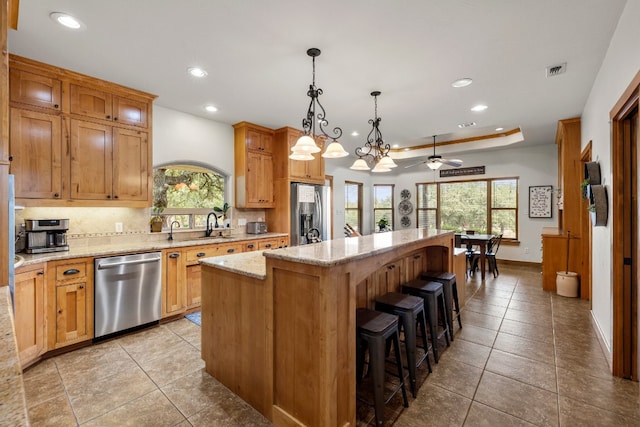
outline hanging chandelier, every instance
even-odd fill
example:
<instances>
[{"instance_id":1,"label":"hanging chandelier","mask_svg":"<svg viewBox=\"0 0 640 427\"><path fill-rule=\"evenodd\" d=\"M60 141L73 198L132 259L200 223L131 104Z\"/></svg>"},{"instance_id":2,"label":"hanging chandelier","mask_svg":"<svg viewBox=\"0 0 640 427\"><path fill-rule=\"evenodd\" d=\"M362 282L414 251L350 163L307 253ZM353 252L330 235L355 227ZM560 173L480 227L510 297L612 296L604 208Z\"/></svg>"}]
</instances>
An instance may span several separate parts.
<instances>
[{"instance_id":1,"label":"hanging chandelier","mask_svg":"<svg viewBox=\"0 0 640 427\"><path fill-rule=\"evenodd\" d=\"M369 133L364 147L357 147L355 151L358 158L349 169L356 170L370 170L373 172L388 172L393 168L397 167L392 158L388 155L391 148L389 144L385 144L381 133L379 127L381 119L377 114L377 97L382 93L379 91L374 91L370 93L374 98L374 119L371 119L367 122L372 125L372 129ZM370 164L374 165L372 170Z\"/></svg>"},{"instance_id":2,"label":"hanging chandelier","mask_svg":"<svg viewBox=\"0 0 640 427\"><path fill-rule=\"evenodd\" d=\"M311 99L307 113L302 122L302 126L304 131L304 135L300 137L292 149L289 158L295 160L314 160L313 154L322 151L317 145L314 138L316 135L316 121L318 125L321 135L332 141L321 156L327 158L339 158L348 156L348 154L337 140L342 136L342 129L338 127L333 128L332 132L334 136L328 135L324 128L328 125L325 110L318 98L323 92L322 89L316 87L315 80L315 58L321 54L320 50L316 48L311 48L307 50L307 55L312 57L313 70L312 83L309 87L307 94Z\"/></svg>"}]
</instances>

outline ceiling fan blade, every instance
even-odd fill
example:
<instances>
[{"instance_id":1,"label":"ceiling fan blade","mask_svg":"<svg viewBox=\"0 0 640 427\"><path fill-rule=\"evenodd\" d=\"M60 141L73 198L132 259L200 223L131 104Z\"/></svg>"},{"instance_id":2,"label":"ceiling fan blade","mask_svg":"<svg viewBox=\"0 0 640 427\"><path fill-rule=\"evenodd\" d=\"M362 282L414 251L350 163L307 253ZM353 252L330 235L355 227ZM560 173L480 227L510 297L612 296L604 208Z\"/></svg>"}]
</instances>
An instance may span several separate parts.
<instances>
[{"instance_id":1,"label":"ceiling fan blade","mask_svg":"<svg viewBox=\"0 0 640 427\"><path fill-rule=\"evenodd\" d=\"M455 167L459 167L463 164L462 160L456 159L439 159L440 162L449 166Z\"/></svg>"},{"instance_id":2,"label":"ceiling fan blade","mask_svg":"<svg viewBox=\"0 0 640 427\"><path fill-rule=\"evenodd\" d=\"M412 164L404 167L405 168L409 168L419 165L427 163L427 161L420 161L422 162Z\"/></svg>"}]
</instances>

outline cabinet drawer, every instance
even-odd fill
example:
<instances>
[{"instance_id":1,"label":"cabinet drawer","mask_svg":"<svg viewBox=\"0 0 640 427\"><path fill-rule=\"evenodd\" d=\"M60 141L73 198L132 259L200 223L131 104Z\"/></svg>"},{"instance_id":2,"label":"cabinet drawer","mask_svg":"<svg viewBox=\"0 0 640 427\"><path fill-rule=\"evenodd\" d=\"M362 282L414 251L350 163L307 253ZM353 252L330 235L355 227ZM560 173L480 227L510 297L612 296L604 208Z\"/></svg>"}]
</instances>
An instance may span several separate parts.
<instances>
[{"instance_id":1,"label":"cabinet drawer","mask_svg":"<svg viewBox=\"0 0 640 427\"><path fill-rule=\"evenodd\" d=\"M71 264L61 265L56 267L56 281L64 281L72 279L84 278L87 274L86 269L86 263L77 263Z\"/></svg>"},{"instance_id":2,"label":"cabinet drawer","mask_svg":"<svg viewBox=\"0 0 640 427\"><path fill-rule=\"evenodd\" d=\"M279 244L278 239L265 239L263 240L259 240L258 243L258 248L259 250L272 249L278 248Z\"/></svg>"},{"instance_id":3,"label":"cabinet drawer","mask_svg":"<svg viewBox=\"0 0 640 427\"><path fill-rule=\"evenodd\" d=\"M186 255L186 259L188 264L193 264L197 263L199 259L214 256L215 251L214 246L209 246L205 247L200 247L187 250Z\"/></svg>"}]
</instances>

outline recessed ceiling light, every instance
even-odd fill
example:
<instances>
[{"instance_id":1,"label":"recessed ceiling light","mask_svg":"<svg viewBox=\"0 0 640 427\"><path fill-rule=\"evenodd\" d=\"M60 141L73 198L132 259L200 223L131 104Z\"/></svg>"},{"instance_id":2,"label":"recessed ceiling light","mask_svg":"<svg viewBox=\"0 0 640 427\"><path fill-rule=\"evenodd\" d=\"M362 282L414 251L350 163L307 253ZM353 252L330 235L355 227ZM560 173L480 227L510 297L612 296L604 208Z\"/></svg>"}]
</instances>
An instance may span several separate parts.
<instances>
[{"instance_id":1,"label":"recessed ceiling light","mask_svg":"<svg viewBox=\"0 0 640 427\"><path fill-rule=\"evenodd\" d=\"M58 12L54 12L50 14L50 18L55 22L68 28L77 30L78 29L82 29L86 27L81 21L74 17L65 13Z\"/></svg>"},{"instance_id":2,"label":"recessed ceiling light","mask_svg":"<svg viewBox=\"0 0 640 427\"><path fill-rule=\"evenodd\" d=\"M359 133L357 131L353 131L351 134L351 136L355 136L353 137L359 136Z\"/></svg>"},{"instance_id":3,"label":"recessed ceiling light","mask_svg":"<svg viewBox=\"0 0 640 427\"><path fill-rule=\"evenodd\" d=\"M480 104L471 108L471 111L478 112L480 112L485 110L489 107L488 106L481 104Z\"/></svg>"},{"instance_id":4,"label":"recessed ceiling light","mask_svg":"<svg viewBox=\"0 0 640 427\"><path fill-rule=\"evenodd\" d=\"M393 143L392 148L399 148L399 144L394 144Z\"/></svg>"},{"instance_id":5,"label":"recessed ceiling light","mask_svg":"<svg viewBox=\"0 0 640 427\"><path fill-rule=\"evenodd\" d=\"M208 105L204 107L207 112L217 112L218 110L215 106L211 105Z\"/></svg>"},{"instance_id":6,"label":"recessed ceiling light","mask_svg":"<svg viewBox=\"0 0 640 427\"><path fill-rule=\"evenodd\" d=\"M187 69L188 73L195 77L197 77L201 78L207 76L207 71L201 68L197 67L191 67Z\"/></svg>"},{"instance_id":7,"label":"recessed ceiling light","mask_svg":"<svg viewBox=\"0 0 640 427\"><path fill-rule=\"evenodd\" d=\"M495 129L495 131L499 131L497 132L504 130L504 128L503 127L499 127Z\"/></svg>"},{"instance_id":8,"label":"recessed ceiling light","mask_svg":"<svg viewBox=\"0 0 640 427\"><path fill-rule=\"evenodd\" d=\"M451 86L455 88L460 88L468 86L473 83L471 78L460 78L451 83Z\"/></svg>"},{"instance_id":9,"label":"recessed ceiling light","mask_svg":"<svg viewBox=\"0 0 640 427\"><path fill-rule=\"evenodd\" d=\"M468 122L464 123L458 124L458 127L461 128L465 128L469 127L476 126L476 122Z\"/></svg>"}]
</instances>

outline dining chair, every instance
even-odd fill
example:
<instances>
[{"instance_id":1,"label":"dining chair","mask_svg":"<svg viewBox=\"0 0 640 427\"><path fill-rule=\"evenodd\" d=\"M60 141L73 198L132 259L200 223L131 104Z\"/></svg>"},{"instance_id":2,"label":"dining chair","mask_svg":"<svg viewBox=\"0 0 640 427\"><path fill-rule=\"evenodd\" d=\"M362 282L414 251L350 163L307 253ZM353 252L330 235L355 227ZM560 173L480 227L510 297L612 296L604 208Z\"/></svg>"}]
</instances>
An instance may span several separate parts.
<instances>
[{"instance_id":1,"label":"dining chair","mask_svg":"<svg viewBox=\"0 0 640 427\"><path fill-rule=\"evenodd\" d=\"M479 256L480 252L474 249L471 243L469 238L465 233L460 236L460 241L461 245L459 246L466 249L466 262L468 266L468 270L467 276L470 276L472 269L475 257Z\"/></svg>"},{"instance_id":2,"label":"dining chair","mask_svg":"<svg viewBox=\"0 0 640 427\"><path fill-rule=\"evenodd\" d=\"M499 273L497 266L497 262L496 255L500 246L503 234L500 234L489 241L487 245L487 249L485 253L485 259L487 260L489 271L493 273L495 279ZM477 271L478 267L479 257L479 252L472 257L472 262L471 272Z\"/></svg>"}]
</instances>

